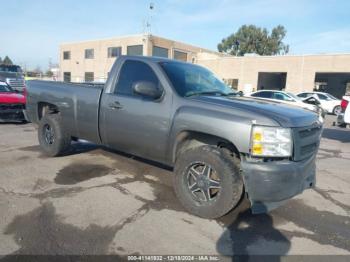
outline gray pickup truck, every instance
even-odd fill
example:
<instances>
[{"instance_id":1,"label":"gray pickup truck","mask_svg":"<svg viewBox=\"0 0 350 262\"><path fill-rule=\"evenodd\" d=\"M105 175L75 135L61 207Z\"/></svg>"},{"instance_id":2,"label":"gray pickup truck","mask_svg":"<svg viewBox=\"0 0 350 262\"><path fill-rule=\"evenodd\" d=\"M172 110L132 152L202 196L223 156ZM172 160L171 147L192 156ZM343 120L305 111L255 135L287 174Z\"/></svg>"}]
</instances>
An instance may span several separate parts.
<instances>
[{"instance_id":1,"label":"gray pickup truck","mask_svg":"<svg viewBox=\"0 0 350 262\"><path fill-rule=\"evenodd\" d=\"M110 72L108 80L104 86L38 81L28 81L27 115L31 121L38 124L38 137L41 148L49 156L63 155L70 147L72 139L83 139L174 167L174 187L176 195L187 210L196 215L207 218L216 218L224 215L237 206L244 195L250 200L253 213L267 212L306 189L315 186L315 160L322 131L322 125L317 114L292 106L240 97L235 94L208 70L200 66L161 58L120 56L116 61Z\"/></svg>"}]
</instances>

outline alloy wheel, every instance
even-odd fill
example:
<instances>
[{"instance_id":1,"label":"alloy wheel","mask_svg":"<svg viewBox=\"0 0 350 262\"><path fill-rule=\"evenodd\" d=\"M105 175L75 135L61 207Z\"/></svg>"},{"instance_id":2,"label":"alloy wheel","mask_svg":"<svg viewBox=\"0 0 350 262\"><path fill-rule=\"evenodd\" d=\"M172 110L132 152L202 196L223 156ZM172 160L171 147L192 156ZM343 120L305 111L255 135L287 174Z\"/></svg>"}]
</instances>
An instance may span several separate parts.
<instances>
[{"instance_id":1,"label":"alloy wheel","mask_svg":"<svg viewBox=\"0 0 350 262\"><path fill-rule=\"evenodd\" d=\"M340 106L336 106L334 109L334 113L335 115L339 115L341 112L341 107Z\"/></svg>"},{"instance_id":2,"label":"alloy wheel","mask_svg":"<svg viewBox=\"0 0 350 262\"><path fill-rule=\"evenodd\" d=\"M188 189L195 200L202 202L207 202L215 200L218 196L220 192L221 187L219 178L216 172L212 167L207 164L203 163L193 163L189 168L187 172L187 185Z\"/></svg>"},{"instance_id":3,"label":"alloy wheel","mask_svg":"<svg viewBox=\"0 0 350 262\"><path fill-rule=\"evenodd\" d=\"M54 131L50 125L49 124L45 124L47 125L44 125L43 130L44 128L44 135L45 141L48 145L52 145L54 142Z\"/></svg>"}]
</instances>

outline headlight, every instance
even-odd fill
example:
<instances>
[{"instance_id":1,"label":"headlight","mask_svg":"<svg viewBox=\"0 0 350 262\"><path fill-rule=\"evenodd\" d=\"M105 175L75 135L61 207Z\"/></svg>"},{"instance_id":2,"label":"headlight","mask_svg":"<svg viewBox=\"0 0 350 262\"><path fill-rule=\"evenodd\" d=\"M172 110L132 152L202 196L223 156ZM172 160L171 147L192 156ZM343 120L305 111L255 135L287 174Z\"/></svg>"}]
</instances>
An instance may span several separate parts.
<instances>
[{"instance_id":1,"label":"headlight","mask_svg":"<svg viewBox=\"0 0 350 262\"><path fill-rule=\"evenodd\" d=\"M274 127L260 126L253 126L252 130L251 141L251 153L253 156L274 157L290 157L292 154L292 140L291 129L287 128Z\"/></svg>"}]
</instances>

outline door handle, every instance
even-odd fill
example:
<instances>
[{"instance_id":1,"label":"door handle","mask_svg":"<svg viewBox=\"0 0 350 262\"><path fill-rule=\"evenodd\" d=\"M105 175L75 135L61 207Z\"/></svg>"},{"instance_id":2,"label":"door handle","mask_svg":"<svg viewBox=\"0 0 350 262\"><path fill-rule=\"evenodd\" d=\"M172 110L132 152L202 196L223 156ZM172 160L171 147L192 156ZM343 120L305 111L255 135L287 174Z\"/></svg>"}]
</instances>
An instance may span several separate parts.
<instances>
[{"instance_id":1,"label":"door handle","mask_svg":"<svg viewBox=\"0 0 350 262\"><path fill-rule=\"evenodd\" d=\"M121 102L116 101L109 103L109 105L108 106L113 109L121 109L124 107L119 103Z\"/></svg>"}]
</instances>

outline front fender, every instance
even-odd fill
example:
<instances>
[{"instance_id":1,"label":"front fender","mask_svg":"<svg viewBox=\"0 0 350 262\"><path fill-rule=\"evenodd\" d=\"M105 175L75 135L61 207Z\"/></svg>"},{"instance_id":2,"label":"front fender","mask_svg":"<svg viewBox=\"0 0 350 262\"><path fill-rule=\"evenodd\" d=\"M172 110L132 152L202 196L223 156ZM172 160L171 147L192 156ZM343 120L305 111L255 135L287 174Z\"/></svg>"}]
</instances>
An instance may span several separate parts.
<instances>
[{"instance_id":1,"label":"front fender","mask_svg":"<svg viewBox=\"0 0 350 262\"><path fill-rule=\"evenodd\" d=\"M234 144L240 153L248 153L249 151L250 136L252 123L249 119L223 112L218 112L213 110L187 106L183 106L175 113L170 135L169 143L169 148L168 152L171 152L170 159L173 159L178 135L184 132L196 132L221 138Z\"/></svg>"}]
</instances>

